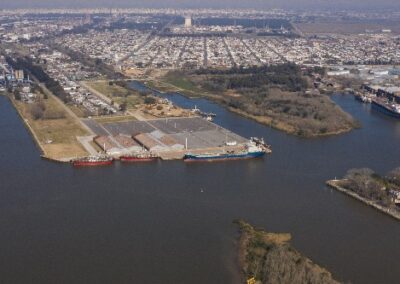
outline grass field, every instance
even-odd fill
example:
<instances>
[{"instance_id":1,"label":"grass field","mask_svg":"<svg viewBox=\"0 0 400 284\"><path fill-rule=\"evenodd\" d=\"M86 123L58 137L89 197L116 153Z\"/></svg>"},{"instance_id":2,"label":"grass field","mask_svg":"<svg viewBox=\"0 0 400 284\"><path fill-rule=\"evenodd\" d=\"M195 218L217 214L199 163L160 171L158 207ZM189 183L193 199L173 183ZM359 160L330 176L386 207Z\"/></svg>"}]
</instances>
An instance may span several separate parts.
<instances>
[{"instance_id":1,"label":"grass field","mask_svg":"<svg viewBox=\"0 0 400 284\"><path fill-rule=\"evenodd\" d=\"M15 105L22 116L31 128L35 135L44 152L45 156L55 159L69 158L79 156L85 156L87 153L75 137L88 135L87 131L72 117L68 114L62 106L61 107L54 97L50 96L46 100L42 100L46 108L44 115L45 118L47 113L55 113L59 114L61 118L55 119L48 119L44 118L35 120L32 118L31 111L32 105L17 101L14 100Z\"/></svg>"},{"instance_id":2,"label":"grass field","mask_svg":"<svg viewBox=\"0 0 400 284\"><path fill-rule=\"evenodd\" d=\"M143 102L143 99L138 92L125 88L114 83L114 84L110 85L108 81L90 81L85 83L95 90L106 96L112 100L119 105L126 103L128 109L135 108L139 104Z\"/></svg>"},{"instance_id":3,"label":"grass field","mask_svg":"<svg viewBox=\"0 0 400 284\"><path fill-rule=\"evenodd\" d=\"M199 88L185 76L179 72L170 72L163 78L163 82L164 82L171 85L176 87L181 90L188 92L193 95L204 92L205 91Z\"/></svg>"},{"instance_id":4,"label":"grass field","mask_svg":"<svg viewBox=\"0 0 400 284\"><path fill-rule=\"evenodd\" d=\"M122 96L121 97L129 95L129 90L115 84L111 85L110 86L108 81L87 81L86 84L103 94L112 99L116 97Z\"/></svg>"},{"instance_id":5,"label":"grass field","mask_svg":"<svg viewBox=\"0 0 400 284\"><path fill-rule=\"evenodd\" d=\"M81 118L83 118L87 116L87 114L83 108L84 107L80 107L75 105L68 105L68 106L71 110L72 111L76 114L75 115Z\"/></svg>"}]
</instances>

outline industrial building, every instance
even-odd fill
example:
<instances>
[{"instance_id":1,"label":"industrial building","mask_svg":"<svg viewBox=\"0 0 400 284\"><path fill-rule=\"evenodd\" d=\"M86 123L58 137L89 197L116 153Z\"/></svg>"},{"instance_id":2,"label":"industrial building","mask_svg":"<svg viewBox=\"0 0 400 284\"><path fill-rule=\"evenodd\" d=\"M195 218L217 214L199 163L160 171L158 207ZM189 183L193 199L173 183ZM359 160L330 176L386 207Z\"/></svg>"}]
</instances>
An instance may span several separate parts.
<instances>
[{"instance_id":1,"label":"industrial building","mask_svg":"<svg viewBox=\"0 0 400 284\"><path fill-rule=\"evenodd\" d=\"M238 145L247 142L247 139L204 119L200 117L188 117L183 118L155 119L143 121L129 121L106 123L99 123L95 120L91 119L84 119L83 121L92 131L98 135L94 140L97 145L106 151L109 155L117 155L117 153L133 153L145 150L161 154L176 153L181 153L187 151L203 151L207 152L225 147L228 142L236 141Z\"/></svg>"}]
</instances>

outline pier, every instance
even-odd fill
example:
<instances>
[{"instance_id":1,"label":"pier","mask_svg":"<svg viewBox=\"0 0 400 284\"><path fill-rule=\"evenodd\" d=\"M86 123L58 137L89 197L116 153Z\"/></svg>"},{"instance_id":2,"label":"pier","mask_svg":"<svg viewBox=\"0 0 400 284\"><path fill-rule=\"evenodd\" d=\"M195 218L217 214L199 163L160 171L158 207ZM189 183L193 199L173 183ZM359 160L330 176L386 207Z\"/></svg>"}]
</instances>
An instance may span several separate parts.
<instances>
[{"instance_id":1,"label":"pier","mask_svg":"<svg viewBox=\"0 0 400 284\"><path fill-rule=\"evenodd\" d=\"M117 144L113 143L115 137L122 135L141 148L156 154L165 160L182 159L186 153L192 153L202 154L207 153L217 153L225 150L234 151L240 151L249 140L239 135L200 117L178 117L176 118L167 118L153 119L140 121L136 120L110 123L101 123L92 119L84 119L83 122L95 133L96 137L102 137L107 140L107 146L105 150L110 152L114 152L117 158L119 154L129 152L129 149ZM233 141L235 145L228 145Z\"/></svg>"}]
</instances>

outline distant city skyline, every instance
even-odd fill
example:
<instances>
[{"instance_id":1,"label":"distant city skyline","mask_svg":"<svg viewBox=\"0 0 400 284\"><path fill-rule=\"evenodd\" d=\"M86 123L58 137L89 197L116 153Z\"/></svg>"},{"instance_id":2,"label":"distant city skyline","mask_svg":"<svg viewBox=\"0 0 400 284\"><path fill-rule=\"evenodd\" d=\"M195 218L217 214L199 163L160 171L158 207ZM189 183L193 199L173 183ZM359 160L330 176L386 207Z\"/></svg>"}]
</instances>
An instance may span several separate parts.
<instances>
[{"instance_id":1,"label":"distant city skyline","mask_svg":"<svg viewBox=\"0 0 400 284\"><path fill-rule=\"evenodd\" d=\"M106 0L38 0L34 1L28 0L16 0L3 3L0 8L6 9L17 8L94 8L98 7L133 8L260 8L309 9L316 10L323 9L346 10L346 9L357 10L390 9L400 9L400 5L397 0L383 0L379 1L371 0L349 0L351 1L341 0L332 1L326 0L288 0L284 1L274 0L245 0L241 1L233 0L220 0L216 1L208 0L140 0L133 1L125 0L114 0L112 1Z\"/></svg>"}]
</instances>

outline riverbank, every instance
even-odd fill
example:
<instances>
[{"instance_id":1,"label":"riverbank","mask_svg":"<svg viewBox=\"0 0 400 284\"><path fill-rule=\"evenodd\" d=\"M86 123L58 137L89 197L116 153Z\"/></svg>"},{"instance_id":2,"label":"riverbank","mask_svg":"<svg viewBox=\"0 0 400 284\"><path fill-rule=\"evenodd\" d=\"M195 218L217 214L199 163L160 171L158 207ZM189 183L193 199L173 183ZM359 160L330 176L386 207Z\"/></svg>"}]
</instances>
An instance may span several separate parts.
<instances>
[{"instance_id":1,"label":"riverbank","mask_svg":"<svg viewBox=\"0 0 400 284\"><path fill-rule=\"evenodd\" d=\"M82 278L82 271L64 270L74 264L96 273L87 273L90 282L99 282L99 278L112 282L116 274L121 282L131 281L161 283L240 283L236 242L238 235L237 228L230 221L238 217L238 207L245 218L271 232L290 232L293 237L291 243L308 257L329 270L337 279L355 283L395 283L400 277L400 272L393 268L400 254L398 239L400 231L397 221L335 192L321 190L321 186L332 173L343 173L353 164L371 164L381 173L398 165L400 153L398 130L399 123L378 115L372 115L352 97L339 95L335 99L344 109L353 109L365 128L331 139L301 140L231 113L219 106L204 100L196 101L202 110L216 112L218 124L244 136L255 134L266 138L274 147L274 154L264 159L230 163L189 165L179 161L142 164L116 164L109 168L74 169L67 165L59 165L38 160L38 151L9 101L1 96L2 132L2 172L3 208L2 239L9 249L4 252L1 259L6 266L1 267L2 278L11 282L29 283L33 278L40 277L54 283L60 279L75 282ZM195 102L173 95L171 100L191 107ZM104 239L98 236L109 236L109 245L104 247ZM51 260L43 252L57 252ZM108 216L118 216L118 226ZM165 252L164 261L160 261L160 251ZM43 242L44 232L48 238L48 242ZM378 145L375 150L371 152L371 145ZM130 261L115 262L116 258ZM101 270L98 264L99 260L103 260ZM104 259L104 248L109 257ZM73 239L66 231L74 233ZM90 257L82 259L82 253ZM358 218L358 213L362 213L363 218Z\"/></svg>"},{"instance_id":2,"label":"riverbank","mask_svg":"<svg viewBox=\"0 0 400 284\"><path fill-rule=\"evenodd\" d=\"M329 283L334 284L339 283L332 276L330 272L314 263L293 248L290 243L291 235L286 233L271 233L254 227L242 220L233 221L239 226L240 235L239 244L239 264L242 271L243 282L264 284L265 283L322 283Z\"/></svg>"},{"instance_id":3,"label":"riverbank","mask_svg":"<svg viewBox=\"0 0 400 284\"><path fill-rule=\"evenodd\" d=\"M299 134L297 130L290 125L280 121L274 120L273 118L266 116L255 116L240 110L231 107L227 107L230 111L235 113L243 117L251 119L256 121L262 124L284 132L288 134L299 136L304 136ZM343 134L351 131L359 127L358 126L350 127L344 127L344 128L340 130L329 132L320 133L316 133L312 135L306 135L305 138L314 138L330 136Z\"/></svg>"},{"instance_id":4,"label":"riverbank","mask_svg":"<svg viewBox=\"0 0 400 284\"><path fill-rule=\"evenodd\" d=\"M356 193L339 185L339 183L345 181L343 180L330 180L325 183L329 186L329 187L334 189L358 200L369 206L400 221L400 213L398 210L389 208L381 205L376 202L373 201L363 197Z\"/></svg>"},{"instance_id":5,"label":"riverbank","mask_svg":"<svg viewBox=\"0 0 400 284\"><path fill-rule=\"evenodd\" d=\"M263 115L256 115L237 106L232 100L240 100L240 105L244 104L252 108L250 102L246 103L243 99L243 95L236 92L212 93L205 90L200 91L199 87L194 87L193 84L182 84L174 85L176 80L161 78L151 78L146 85L153 89L156 89L163 92L177 92L189 98L204 98L216 103L237 114L256 121L262 124L292 135L308 138L313 138L337 135L349 132L354 129L360 128L360 123L355 120L351 115L345 112L339 107L326 95L319 95L314 97L314 95L298 96L289 92L283 92L276 90L271 90L265 107L263 107Z\"/></svg>"},{"instance_id":6,"label":"riverbank","mask_svg":"<svg viewBox=\"0 0 400 284\"><path fill-rule=\"evenodd\" d=\"M59 162L68 162L72 159L78 157L87 156L88 154L75 137L88 135L88 132L84 129L63 109L52 95L48 95L47 99L40 97L40 102L43 113L43 117L37 118L33 117L34 108L38 107L34 104L28 104L17 100L11 96L8 97L14 107L32 136L34 141L41 152L41 156L46 159Z\"/></svg>"}]
</instances>

